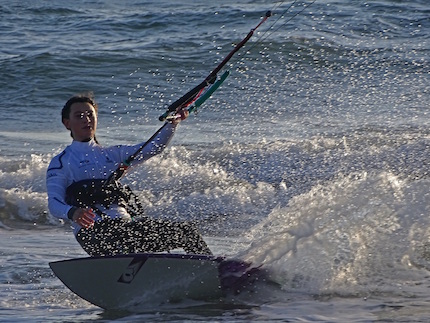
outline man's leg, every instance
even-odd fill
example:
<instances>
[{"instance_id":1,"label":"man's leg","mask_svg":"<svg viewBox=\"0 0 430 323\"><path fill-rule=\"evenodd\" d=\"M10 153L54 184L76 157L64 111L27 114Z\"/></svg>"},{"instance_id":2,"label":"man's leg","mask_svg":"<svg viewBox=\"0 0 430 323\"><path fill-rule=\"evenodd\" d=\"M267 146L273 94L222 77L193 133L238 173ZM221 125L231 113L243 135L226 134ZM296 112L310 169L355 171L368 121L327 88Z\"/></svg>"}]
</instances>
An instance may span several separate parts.
<instances>
[{"instance_id":1,"label":"man's leg","mask_svg":"<svg viewBox=\"0 0 430 323\"><path fill-rule=\"evenodd\" d=\"M154 252L169 251L178 248L183 248L187 253L212 255L212 253L195 226L186 222L175 222L167 220L145 218L126 223L127 230L130 234L130 244L134 245L135 252Z\"/></svg>"}]
</instances>

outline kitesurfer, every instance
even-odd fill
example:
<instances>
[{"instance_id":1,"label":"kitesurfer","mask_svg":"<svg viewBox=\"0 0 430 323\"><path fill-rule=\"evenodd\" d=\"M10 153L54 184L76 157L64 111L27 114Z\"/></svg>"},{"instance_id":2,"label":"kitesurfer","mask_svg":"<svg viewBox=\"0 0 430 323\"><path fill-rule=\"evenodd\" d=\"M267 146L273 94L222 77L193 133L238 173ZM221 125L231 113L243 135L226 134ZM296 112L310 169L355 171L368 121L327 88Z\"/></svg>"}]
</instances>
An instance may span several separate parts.
<instances>
[{"instance_id":1,"label":"kitesurfer","mask_svg":"<svg viewBox=\"0 0 430 323\"><path fill-rule=\"evenodd\" d=\"M129 156L140 151L131 163L132 167L162 152L172 138L180 121L188 117L188 111L180 110L180 118L170 120L158 131L150 142L133 145L121 145L104 147L98 143L96 137L98 105L91 94L75 95L67 101L62 110L62 123L71 132L72 143L50 161L46 179L49 209L52 215L60 219L72 221L76 239L85 251L92 256L100 256L144 252L161 252L183 247L186 253L201 254L212 254L210 250L195 226L187 222L179 222L162 219L154 219L138 214L141 210L131 205L136 196L117 181L107 183L110 174Z\"/></svg>"}]
</instances>

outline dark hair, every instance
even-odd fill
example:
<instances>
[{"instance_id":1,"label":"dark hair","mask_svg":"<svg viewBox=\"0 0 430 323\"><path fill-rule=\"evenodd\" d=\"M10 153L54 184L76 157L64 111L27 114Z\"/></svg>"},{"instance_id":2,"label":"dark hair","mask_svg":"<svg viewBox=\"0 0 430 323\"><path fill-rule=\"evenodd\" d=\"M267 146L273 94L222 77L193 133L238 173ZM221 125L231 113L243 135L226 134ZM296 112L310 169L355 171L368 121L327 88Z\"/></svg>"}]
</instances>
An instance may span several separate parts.
<instances>
[{"instance_id":1,"label":"dark hair","mask_svg":"<svg viewBox=\"0 0 430 323\"><path fill-rule=\"evenodd\" d=\"M66 103L62 109L62 119L69 119L70 115L71 105L75 103L82 102L86 102L91 104L94 108L97 114L98 110L98 106L93 97L92 93L87 93L89 94L82 94L76 95L70 98Z\"/></svg>"}]
</instances>

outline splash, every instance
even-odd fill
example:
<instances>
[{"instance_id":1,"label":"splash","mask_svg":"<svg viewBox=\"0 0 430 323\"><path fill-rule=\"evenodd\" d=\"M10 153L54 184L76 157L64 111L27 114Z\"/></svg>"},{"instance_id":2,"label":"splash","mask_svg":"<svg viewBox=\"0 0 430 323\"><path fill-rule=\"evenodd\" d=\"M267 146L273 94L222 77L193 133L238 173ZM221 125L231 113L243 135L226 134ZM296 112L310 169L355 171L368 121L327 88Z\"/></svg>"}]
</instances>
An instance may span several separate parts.
<instances>
[{"instance_id":1,"label":"splash","mask_svg":"<svg viewBox=\"0 0 430 323\"><path fill-rule=\"evenodd\" d=\"M430 180L424 179L413 181L403 180L389 172L369 173L365 172L342 177L326 185L317 185L308 192L292 199L288 207L280 207L273 210L271 214L252 229L248 235L250 246L241 256L248 261L270 267L284 287L290 289L303 290L314 293L364 293L380 291L389 288L395 288L401 279L413 279L415 271L419 271L417 265L429 267L428 246L430 220L427 216L429 212L428 198L430 185Z\"/></svg>"}]
</instances>

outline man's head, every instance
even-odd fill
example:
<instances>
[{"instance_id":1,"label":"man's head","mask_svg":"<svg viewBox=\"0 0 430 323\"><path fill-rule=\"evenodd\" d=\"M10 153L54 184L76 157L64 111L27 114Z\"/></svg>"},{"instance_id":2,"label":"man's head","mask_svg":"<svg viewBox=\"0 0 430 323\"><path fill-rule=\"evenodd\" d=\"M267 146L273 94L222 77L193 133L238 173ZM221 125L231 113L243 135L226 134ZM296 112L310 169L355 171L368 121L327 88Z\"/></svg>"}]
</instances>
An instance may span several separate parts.
<instances>
[{"instance_id":1,"label":"man's head","mask_svg":"<svg viewBox=\"0 0 430 323\"><path fill-rule=\"evenodd\" d=\"M68 100L62 110L62 122L67 129L71 131L71 135L75 141L88 141L94 138L97 126L97 117L98 107L95 101L90 97L92 96L77 95Z\"/></svg>"}]
</instances>

